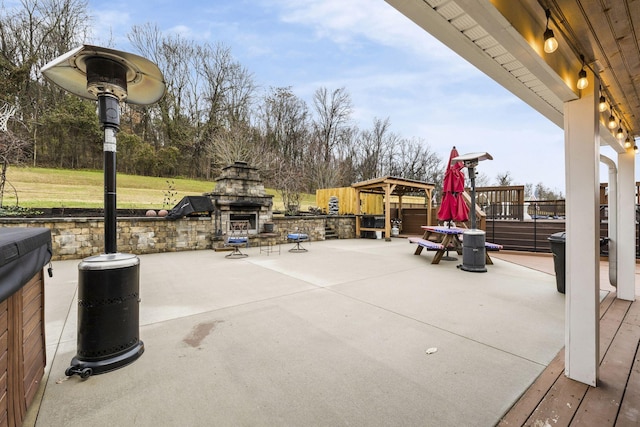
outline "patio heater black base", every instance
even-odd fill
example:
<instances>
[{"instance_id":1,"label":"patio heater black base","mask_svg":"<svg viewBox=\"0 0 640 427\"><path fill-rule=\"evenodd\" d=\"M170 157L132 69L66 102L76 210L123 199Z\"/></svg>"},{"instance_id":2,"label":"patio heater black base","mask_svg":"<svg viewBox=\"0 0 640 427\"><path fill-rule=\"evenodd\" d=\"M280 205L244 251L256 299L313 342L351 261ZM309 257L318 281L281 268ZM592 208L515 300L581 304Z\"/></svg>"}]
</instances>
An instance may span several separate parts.
<instances>
[{"instance_id":1,"label":"patio heater black base","mask_svg":"<svg viewBox=\"0 0 640 427\"><path fill-rule=\"evenodd\" d=\"M67 376L79 375L82 378L86 378L92 375L96 375L109 372L125 366L133 362L139 358L144 351L144 344L142 341L138 341L138 343L132 348L124 353L105 360L95 361L84 361L79 359L78 356L74 357L71 362L71 366L66 369L65 374Z\"/></svg>"},{"instance_id":2,"label":"patio heater black base","mask_svg":"<svg viewBox=\"0 0 640 427\"><path fill-rule=\"evenodd\" d=\"M471 272L487 272L486 265L485 232L477 229L471 229L463 232L463 263L458 266L461 270Z\"/></svg>"},{"instance_id":3,"label":"patio heater black base","mask_svg":"<svg viewBox=\"0 0 640 427\"><path fill-rule=\"evenodd\" d=\"M115 253L113 254L104 254L84 259L79 265L78 304L77 353L66 372L67 376L77 374L83 377L112 371L135 361L144 351L144 344L139 339L139 260L136 255Z\"/></svg>"}]
</instances>

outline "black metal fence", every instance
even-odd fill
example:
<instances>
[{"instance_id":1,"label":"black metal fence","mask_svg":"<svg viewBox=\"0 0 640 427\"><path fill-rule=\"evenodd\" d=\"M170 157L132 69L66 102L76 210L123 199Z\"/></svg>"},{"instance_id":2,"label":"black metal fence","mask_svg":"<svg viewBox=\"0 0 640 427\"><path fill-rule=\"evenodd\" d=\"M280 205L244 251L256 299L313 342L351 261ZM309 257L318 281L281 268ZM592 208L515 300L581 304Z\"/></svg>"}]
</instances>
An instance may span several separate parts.
<instances>
[{"instance_id":1,"label":"black metal fence","mask_svg":"<svg viewBox=\"0 0 640 427\"><path fill-rule=\"evenodd\" d=\"M481 206L486 215L486 224L487 240L502 244L506 249L536 252L551 252L548 238L551 234L565 230L566 205L564 199L555 201L526 201L523 205L506 203L495 203ZM600 205L600 222L601 252L604 256L609 252L606 243L608 236L608 205ZM640 212L639 205L636 205L636 257L640 259Z\"/></svg>"},{"instance_id":2,"label":"black metal fence","mask_svg":"<svg viewBox=\"0 0 640 427\"><path fill-rule=\"evenodd\" d=\"M554 201L525 201L524 204L516 204L503 202L499 203L494 203L482 206L481 207L486 214L486 220L520 220L518 221L537 219L564 219L566 205L564 200L556 200Z\"/></svg>"}]
</instances>

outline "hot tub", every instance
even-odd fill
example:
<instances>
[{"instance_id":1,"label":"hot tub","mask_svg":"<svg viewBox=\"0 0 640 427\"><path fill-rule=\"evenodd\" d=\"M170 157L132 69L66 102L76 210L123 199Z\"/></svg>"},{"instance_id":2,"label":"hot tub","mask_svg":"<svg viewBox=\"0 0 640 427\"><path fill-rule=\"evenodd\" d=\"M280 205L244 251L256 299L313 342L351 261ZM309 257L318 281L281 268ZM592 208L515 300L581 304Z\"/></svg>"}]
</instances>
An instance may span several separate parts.
<instances>
[{"instance_id":1,"label":"hot tub","mask_svg":"<svg viewBox=\"0 0 640 427\"><path fill-rule=\"evenodd\" d=\"M46 361L45 345L44 294L44 282L43 267L50 261L52 254L50 229L45 228L14 227L16 228L0 228L0 425L21 426L29 406L32 402L43 378Z\"/></svg>"}]
</instances>

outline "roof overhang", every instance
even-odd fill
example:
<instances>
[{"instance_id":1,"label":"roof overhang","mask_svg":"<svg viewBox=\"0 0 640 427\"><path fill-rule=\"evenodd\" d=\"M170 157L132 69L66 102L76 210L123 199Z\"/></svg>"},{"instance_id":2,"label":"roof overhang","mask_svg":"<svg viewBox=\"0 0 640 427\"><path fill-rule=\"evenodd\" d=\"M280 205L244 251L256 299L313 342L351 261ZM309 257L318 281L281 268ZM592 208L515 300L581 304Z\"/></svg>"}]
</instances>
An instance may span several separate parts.
<instances>
[{"instance_id":1,"label":"roof overhang","mask_svg":"<svg viewBox=\"0 0 640 427\"><path fill-rule=\"evenodd\" d=\"M560 127L564 129L564 103L580 98L580 93L576 86L577 77L582 65L578 55L578 49L587 59L587 66L596 72L600 78L611 103L634 135L640 130L640 99L638 93L640 69L631 70L614 67L615 61L593 46L595 40L615 31L610 28L602 28L606 23L590 18L589 14L575 12L575 8L581 5L579 0L549 0L549 6L562 24L562 28L558 27L556 33L560 46L554 54L545 54L542 48L546 21L545 11L538 0L385 0L391 5L473 65ZM606 126L600 126L600 140L620 153L624 151L622 143L613 136ZM627 20L631 23L633 11L627 10ZM640 52L627 62L635 64ZM574 33L578 29L586 33L589 27L593 34ZM609 64L609 68L602 69L603 64ZM629 93L630 86L636 93Z\"/></svg>"}]
</instances>

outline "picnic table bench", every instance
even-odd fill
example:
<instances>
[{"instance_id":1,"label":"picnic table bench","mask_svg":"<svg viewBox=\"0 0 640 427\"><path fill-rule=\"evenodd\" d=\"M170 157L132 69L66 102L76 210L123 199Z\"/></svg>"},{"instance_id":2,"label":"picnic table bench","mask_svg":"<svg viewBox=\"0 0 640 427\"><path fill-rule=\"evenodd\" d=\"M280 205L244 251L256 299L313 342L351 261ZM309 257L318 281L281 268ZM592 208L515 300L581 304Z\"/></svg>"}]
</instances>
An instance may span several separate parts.
<instances>
[{"instance_id":1,"label":"picnic table bench","mask_svg":"<svg viewBox=\"0 0 640 427\"><path fill-rule=\"evenodd\" d=\"M493 263L488 253L490 251L498 251L504 248L503 247L503 246L499 244L489 242L485 242L485 256L486 264L493 265Z\"/></svg>"},{"instance_id":2,"label":"picnic table bench","mask_svg":"<svg viewBox=\"0 0 640 427\"><path fill-rule=\"evenodd\" d=\"M409 238L410 243L415 243L419 245L419 247L425 248L428 250L445 250L444 246L440 243L435 242L421 238L417 237L409 237Z\"/></svg>"}]
</instances>

